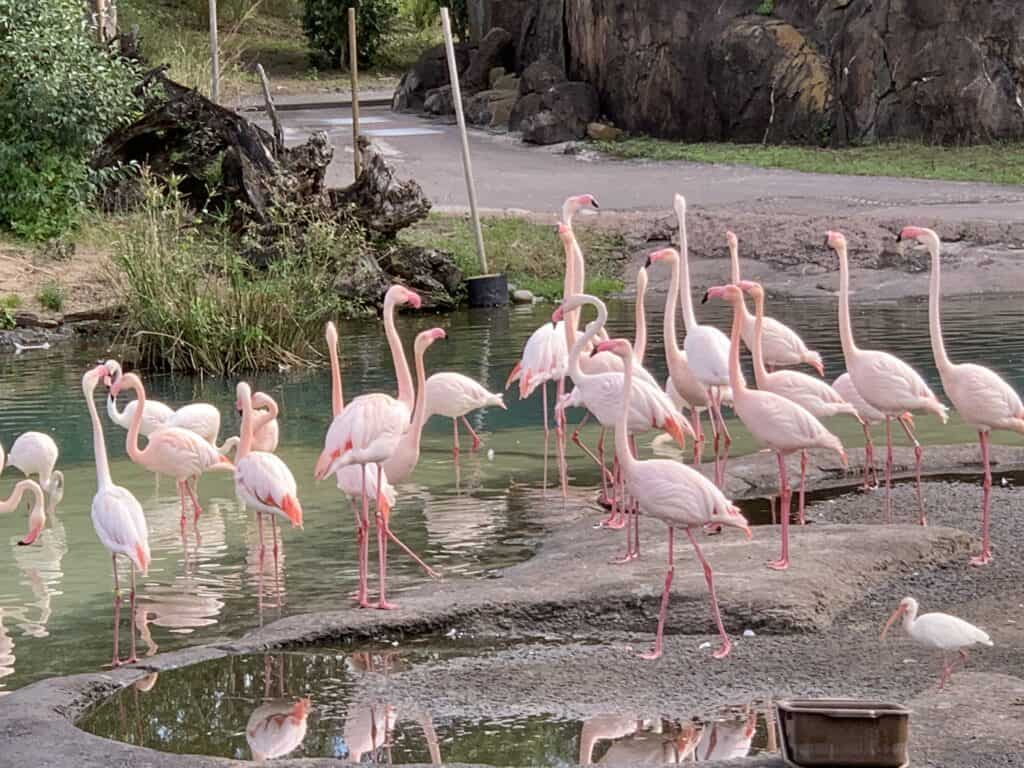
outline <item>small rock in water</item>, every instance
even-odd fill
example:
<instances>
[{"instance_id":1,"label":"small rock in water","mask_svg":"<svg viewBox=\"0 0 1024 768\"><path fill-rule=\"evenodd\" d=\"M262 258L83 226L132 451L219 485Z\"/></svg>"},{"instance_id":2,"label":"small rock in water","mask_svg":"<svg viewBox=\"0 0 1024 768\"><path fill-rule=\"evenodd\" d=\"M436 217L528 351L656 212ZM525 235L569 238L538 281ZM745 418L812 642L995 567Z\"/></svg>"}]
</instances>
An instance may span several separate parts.
<instances>
[{"instance_id":1,"label":"small rock in water","mask_svg":"<svg viewBox=\"0 0 1024 768\"><path fill-rule=\"evenodd\" d=\"M518 289L512 292L512 302L520 304L529 304L534 302L534 296L532 292L526 289Z\"/></svg>"},{"instance_id":2,"label":"small rock in water","mask_svg":"<svg viewBox=\"0 0 1024 768\"><path fill-rule=\"evenodd\" d=\"M755 637L756 635L754 631L748 628L744 630L743 635L745 637Z\"/></svg>"},{"instance_id":3,"label":"small rock in water","mask_svg":"<svg viewBox=\"0 0 1024 768\"><path fill-rule=\"evenodd\" d=\"M699 646L699 650L702 650L710 648L712 644L708 641L706 641Z\"/></svg>"},{"instance_id":4,"label":"small rock in water","mask_svg":"<svg viewBox=\"0 0 1024 768\"><path fill-rule=\"evenodd\" d=\"M487 450L487 457L488 461L493 462L495 454L494 450L495 449L491 448Z\"/></svg>"}]
</instances>

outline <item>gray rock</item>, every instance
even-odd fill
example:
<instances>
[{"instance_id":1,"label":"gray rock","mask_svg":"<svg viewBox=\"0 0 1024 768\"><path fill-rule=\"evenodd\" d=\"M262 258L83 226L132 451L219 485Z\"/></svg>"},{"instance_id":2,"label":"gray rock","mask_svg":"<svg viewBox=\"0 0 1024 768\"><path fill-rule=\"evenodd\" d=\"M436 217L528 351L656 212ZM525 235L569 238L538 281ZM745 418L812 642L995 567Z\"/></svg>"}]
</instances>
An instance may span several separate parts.
<instances>
[{"instance_id":1,"label":"gray rock","mask_svg":"<svg viewBox=\"0 0 1024 768\"><path fill-rule=\"evenodd\" d=\"M378 257L377 261L381 269L422 295L424 307L439 309L448 309L456 307L463 280L462 273L451 254L437 249L397 244L383 251Z\"/></svg>"},{"instance_id":2,"label":"gray rock","mask_svg":"<svg viewBox=\"0 0 1024 768\"><path fill-rule=\"evenodd\" d=\"M505 91L488 90L480 92L466 100L465 111L466 121L473 125L493 127L501 125L507 125L512 109L516 102L517 98L516 94Z\"/></svg>"},{"instance_id":3,"label":"gray rock","mask_svg":"<svg viewBox=\"0 0 1024 768\"><path fill-rule=\"evenodd\" d=\"M598 122L590 122L587 127L587 136L592 139L598 141L617 141L623 134L622 130L614 126Z\"/></svg>"},{"instance_id":4,"label":"gray rock","mask_svg":"<svg viewBox=\"0 0 1024 768\"><path fill-rule=\"evenodd\" d=\"M532 304L535 300L534 294L530 291L526 289L518 289L511 292L511 299L513 303L522 304Z\"/></svg>"},{"instance_id":5,"label":"gray rock","mask_svg":"<svg viewBox=\"0 0 1024 768\"><path fill-rule=\"evenodd\" d=\"M423 105L423 110L429 114L438 115L447 115L454 114L454 102L450 85L445 85L427 92Z\"/></svg>"},{"instance_id":6,"label":"gray rock","mask_svg":"<svg viewBox=\"0 0 1024 768\"><path fill-rule=\"evenodd\" d=\"M491 69L489 74L488 83L490 88L494 90L496 82L506 75L506 71L504 67L499 66Z\"/></svg>"},{"instance_id":7,"label":"gray rock","mask_svg":"<svg viewBox=\"0 0 1024 768\"><path fill-rule=\"evenodd\" d=\"M493 28L481 39L478 49L470 56L470 63L465 73L460 73L460 82L466 91L471 92L487 88L489 84L489 77L492 70L497 67L503 67L507 70L514 68L515 48L512 37L507 31L501 28Z\"/></svg>"},{"instance_id":8,"label":"gray rock","mask_svg":"<svg viewBox=\"0 0 1024 768\"><path fill-rule=\"evenodd\" d=\"M520 80L519 91L521 95L538 92L544 92L554 85L568 81L563 69L547 60L541 60L530 64L523 72Z\"/></svg>"},{"instance_id":9,"label":"gray rock","mask_svg":"<svg viewBox=\"0 0 1024 768\"><path fill-rule=\"evenodd\" d=\"M518 117L517 126L526 142L544 145L580 139L586 136L588 124L594 121L598 113L597 91L590 84L579 82L565 82L553 86L541 94L531 94L520 99L513 111ZM539 100L532 100L530 96L539 96Z\"/></svg>"},{"instance_id":10,"label":"gray rock","mask_svg":"<svg viewBox=\"0 0 1024 768\"><path fill-rule=\"evenodd\" d=\"M520 83L520 78L511 73L502 76L492 83L491 88L494 90L512 91L518 95Z\"/></svg>"},{"instance_id":11,"label":"gray rock","mask_svg":"<svg viewBox=\"0 0 1024 768\"><path fill-rule=\"evenodd\" d=\"M424 52L410 70L403 75L393 96L392 107L393 111L417 111L425 108L425 101L429 92L448 84L450 81L444 45L437 45ZM471 54L474 48L468 44L460 43L455 46L456 63L461 79L470 63Z\"/></svg>"},{"instance_id":12,"label":"gray rock","mask_svg":"<svg viewBox=\"0 0 1024 768\"><path fill-rule=\"evenodd\" d=\"M524 119L541 111L543 102L541 94L537 93L530 93L520 97L516 102L511 111L508 124L510 130L515 131L520 130Z\"/></svg>"}]
</instances>

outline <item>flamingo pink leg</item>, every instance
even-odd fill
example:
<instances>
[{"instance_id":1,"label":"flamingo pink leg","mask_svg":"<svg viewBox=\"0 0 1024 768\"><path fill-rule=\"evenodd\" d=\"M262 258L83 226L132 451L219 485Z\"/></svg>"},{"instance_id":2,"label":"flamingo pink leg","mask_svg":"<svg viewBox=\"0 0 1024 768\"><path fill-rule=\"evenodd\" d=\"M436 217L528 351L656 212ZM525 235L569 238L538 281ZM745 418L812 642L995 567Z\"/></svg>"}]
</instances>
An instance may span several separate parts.
<instances>
[{"instance_id":1,"label":"flamingo pink leg","mask_svg":"<svg viewBox=\"0 0 1024 768\"><path fill-rule=\"evenodd\" d=\"M131 634L130 645L130 655L125 663L133 664L137 662L136 635L136 596L135 573L135 566L133 562L129 561L131 578L130 585L130 630Z\"/></svg>"},{"instance_id":2,"label":"flamingo pink leg","mask_svg":"<svg viewBox=\"0 0 1024 768\"><path fill-rule=\"evenodd\" d=\"M602 521L599 525L615 530L619 530L625 525L624 514L622 510L625 500L625 491L622 476L621 467L617 458L613 463L613 495L612 508L609 517Z\"/></svg>"},{"instance_id":3,"label":"flamingo pink leg","mask_svg":"<svg viewBox=\"0 0 1024 768\"><path fill-rule=\"evenodd\" d=\"M477 433L472 427L465 416L462 416L461 418L465 427L472 436L473 440L471 451L476 452L479 448L481 441Z\"/></svg>"},{"instance_id":4,"label":"flamingo pink leg","mask_svg":"<svg viewBox=\"0 0 1024 768\"><path fill-rule=\"evenodd\" d=\"M356 600L359 608L368 608L368 564L369 504L366 486L366 469L365 464L362 468L361 479L362 483L361 502L362 512L361 516L359 542L359 586Z\"/></svg>"},{"instance_id":5,"label":"flamingo pink leg","mask_svg":"<svg viewBox=\"0 0 1024 768\"><path fill-rule=\"evenodd\" d=\"M258 558L260 573L262 574L264 565L265 553L263 522L263 516L261 512L256 512L258 527L259 544L258 551Z\"/></svg>"},{"instance_id":6,"label":"flamingo pink leg","mask_svg":"<svg viewBox=\"0 0 1024 768\"><path fill-rule=\"evenodd\" d=\"M178 480L177 485L181 509L180 522L181 531L183 536L185 535L186 523L185 495L184 482Z\"/></svg>"},{"instance_id":7,"label":"flamingo pink leg","mask_svg":"<svg viewBox=\"0 0 1024 768\"><path fill-rule=\"evenodd\" d=\"M718 421L718 429L715 434L714 444L715 448L715 483L720 488L724 487L725 477L725 471L731 442L731 436L728 430L721 412L721 392L720 387L712 387L709 393L713 414L712 419ZM721 436L721 447L718 441Z\"/></svg>"},{"instance_id":8,"label":"flamingo pink leg","mask_svg":"<svg viewBox=\"0 0 1024 768\"><path fill-rule=\"evenodd\" d=\"M378 463L377 474L377 482L378 494L376 502L377 514L377 531L379 574L379 600L376 608L384 610L391 610L397 608L398 606L386 600L387 537L385 533L387 524L381 511L383 507L383 494L382 490L383 485L382 468Z\"/></svg>"},{"instance_id":9,"label":"flamingo pink leg","mask_svg":"<svg viewBox=\"0 0 1024 768\"><path fill-rule=\"evenodd\" d=\"M874 474L874 481L877 486L877 475L874 462L874 458L873 443L869 426L865 422L862 426L865 437L865 455L864 478L864 491L868 491L871 487L870 477Z\"/></svg>"},{"instance_id":10,"label":"flamingo pink leg","mask_svg":"<svg viewBox=\"0 0 1024 768\"><path fill-rule=\"evenodd\" d=\"M789 531L791 490L788 483L784 456L781 452L777 452L780 480L780 510L782 546L780 559L768 563L768 567L777 570L786 570L789 566Z\"/></svg>"},{"instance_id":11,"label":"flamingo pink leg","mask_svg":"<svg viewBox=\"0 0 1024 768\"><path fill-rule=\"evenodd\" d=\"M197 523L202 511L202 509L188 480L186 480L184 484L192 503L194 512L194 523Z\"/></svg>"},{"instance_id":12,"label":"flamingo pink leg","mask_svg":"<svg viewBox=\"0 0 1024 768\"><path fill-rule=\"evenodd\" d=\"M630 511L634 528L634 549L631 555L631 559L638 559L640 555L639 511L639 502L632 498ZM638 451L635 436L630 436L631 451L634 458L638 458Z\"/></svg>"},{"instance_id":13,"label":"flamingo pink leg","mask_svg":"<svg viewBox=\"0 0 1024 768\"><path fill-rule=\"evenodd\" d=\"M601 487L601 496L599 499L599 504L608 506L609 502L607 480L607 472L605 468L605 456L604 452L605 436L606 429L602 427L597 445L598 462L600 467Z\"/></svg>"},{"instance_id":14,"label":"flamingo pink leg","mask_svg":"<svg viewBox=\"0 0 1024 768\"><path fill-rule=\"evenodd\" d=\"M919 511L919 524L924 527L927 523L923 502L921 483L921 471L923 456L923 449L917 440L911 427L902 418L897 420L901 426L914 447L915 457L915 488Z\"/></svg>"},{"instance_id":15,"label":"flamingo pink leg","mask_svg":"<svg viewBox=\"0 0 1024 768\"><path fill-rule=\"evenodd\" d=\"M694 433L696 437L693 449L693 461L695 466L700 464L702 460L702 456L705 439L701 427L701 419L699 409L691 407L690 412Z\"/></svg>"},{"instance_id":16,"label":"flamingo pink leg","mask_svg":"<svg viewBox=\"0 0 1024 768\"><path fill-rule=\"evenodd\" d=\"M970 563L976 566L986 565L991 561L990 536L989 530L990 518L990 498L992 483L989 449L989 432L981 431L979 435L984 470L982 516L982 550L980 555L971 558Z\"/></svg>"},{"instance_id":17,"label":"flamingo pink leg","mask_svg":"<svg viewBox=\"0 0 1024 768\"><path fill-rule=\"evenodd\" d=\"M456 460L458 459L460 452L459 446L458 425L458 419L453 419L453 455Z\"/></svg>"},{"instance_id":18,"label":"flamingo pink leg","mask_svg":"<svg viewBox=\"0 0 1024 768\"><path fill-rule=\"evenodd\" d=\"M277 593L277 607L281 607L281 601L279 555L278 538L276 519L276 515L271 515L272 550L274 559L274 582Z\"/></svg>"},{"instance_id":19,"label":"flamingo pink leg","mask_svg":"<svg viewBox=\"0 0 1024 768\"><path fill-rule=\"evenodd\" d=\"M722 641L720 648L713 653L713 658L722 659L730 653L732 645L723 625L715 589L712 570L705 558L690 528L686 528L686 532L701 564L711 598L713 616Z\"/></svg>"},{"instance_id":20,"label":"flamingo pink leg","mask_svg":"<svg viewBox=\"0 0 1024 768\"><path fill-rule=\"evenodd\" d=\"M805 515L805 481L807 461L807 453L805 449L800 452L800 484L798 504L798 523L802 526L806 524Z\"/></svg>"},{"instance_id":21,"label":"flamingo pink leg","mask_svg":"<svg viewBox=\"0 0 1024 768\"><path fill-rule=\"evenodd\" d=\"M567 497L568 485L565 431L565 415L564 410L556 411L556 442L558 450L559 462L560 482L563 498ZM556 397L558 402L560 402L564 393L565 377L559 379L556 391Z\"/></svg>"},{"instance_id":22,"label":"flamingo pink leg","mask_svg":"<svg viewBox=\"0 0 1024 768\"><path fill-rule=\"evenodd\" d=\"M609 473L603 461L603 444L601 444L602 452L601 456L596 455L584 444L579 436L578 429L585 423L586 417L580 423L571 437L572 441L590 458L598 465L602 472L603 479L607 479L612 478L612 473ZM603 438L604 429L602 429L602 436Z\"/></svg>"},{"instance_id":23,"label":"flamingo pink leg","mask_svg":"<svg viewBox=\"0 0 1024 768\"><path fill-rule=\"evenodd\" d=\"M890 524L893 520L892 513L892 483L893 461L893 451L891 429L891 418L887 416L885 420L886 428L887 451L885 469L886 493L886 501L885 508L886 522Z\"/></svg>"},{"instance_id":24,"label":"flamingo pink leg","mask_svg":"<svg viewBox=\"0 0 1024 768\"><path fill-rule=\"evenodd\" d=\"M616 565L620 565L628 563L633 559L632 553L633 549L632 542L632 526L626 513L623 513L623 519L625 520L626 536L626 551L624 555L612 559L610 562ZM620 502L623 509L629 504L628 499L624 499Z\"/></svg>"},{"instance_id":25,"label":"flamingo pink leg","mask_svg":"<svg viewBox=\"0 0 1024 768\"><path fill-rule=\"evenodd\" d=\"M113 633L113 651L112 660L110 666L117 669L122 663L119 657L119 631L121 598L117 568L116 554L112 556L114 583L114 595L113 608L114 612Z\"/></svg>"},{"instance_id":26,"label":"flamingo pink leg","mask_svg":"<svg viewBox=\"0 0 1024 768\"><path fill-rule=\"evenodd\" d=\"M412 559L422 568L427 575L433 578L437 578L440 574L429 566L410 548L401 541L397 537L390 528L388 523L385 523L384 531L388 539L389 539L398 546Z\"/></svg>"},{"instance_id":27,"label":"flamingo pink leg","mask_svg":"<svg viewBox=\"0 0 1024 768\"><path fill-rule=\"evenodd\" d=\"M648 652L641 654L641 658L649 660L657 659L662 655L663 645L663 635L671 587L674 575L674 527L668 526L668 564L661 601L655 641L653 648Z\"/></svg>"},{"instance_id":28,"label":"flamingo pink leg","mask_svg":"<svg viewBox=\"0 0 1024 768\"><path fill-rule=\"evenodd\" d=\"M549 439L550 435L548 410L547 383L546 381L542 383L543 419L544 425L544 454L543 477L543 488L545 492L548 486L548 469L549 447Z\"/></svg>"}]
</instances>

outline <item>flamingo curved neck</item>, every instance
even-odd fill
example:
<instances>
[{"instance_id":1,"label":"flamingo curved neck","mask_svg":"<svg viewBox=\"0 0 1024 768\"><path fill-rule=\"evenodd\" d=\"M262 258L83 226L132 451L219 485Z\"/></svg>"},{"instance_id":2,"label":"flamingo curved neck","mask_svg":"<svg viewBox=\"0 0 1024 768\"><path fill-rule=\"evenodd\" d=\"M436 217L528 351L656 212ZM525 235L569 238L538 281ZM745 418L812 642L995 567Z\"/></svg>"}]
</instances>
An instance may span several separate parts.
<instances>
[{"instance_id":1,"label":"flamingo curved neck","mask_svg":"<svg viewBox=\"0 0 1024 768\"><path fill-rule=\"evenodd\" d=\"M106 408L108 416L113 422L126 429L130 427L130 420L127 418L123 409L119 411L117 407L116 399L108 394Z\"/></svg>"},{"instance_id":2,"label":"flamingo curved neck","mask_svg":"<svg viewBox=\"0 0 1024 768\"><path fill-rule=\"evenodd\" d=\"M729 355L729 380L734 399L741 397L746 391L745 381L741 374L739 356L740 336L743 319L743 309L740 305L742 301L742 297L739 303L734 304L734 314L731 332Z\"/></svg>"},{"instance_id":3,"label":"flamingo curved neck","mask_svg":"<svg viewBox=\"0 0 1024 768\"><path fill-rule=\"evenodd\" d=\"M586 326L585 332L574 341L570 351L569 360L569 373L574 382L578 385L587 380L589 376L583 373L578 360L584 349L602 329L607 320L607 309L604 303L589 295L582 294L583 300L580 304L590 304L597 309L597 318Z\"/></svg>"},{"instance_id":4,"label":"flamingo curved neck","mask_svg":"<svg viewBox=\"0 0 1024 768\"><path fill-rule=\"evenodd\" d=\"M235 456L235 463L247 456L251 452L254 432L253 425L253 412L251 392L246 389L241 394L239 398L242 411L242 418L238 445Z\"/></svg>"},{"instance_id":5,"label":"flamingo curved neck","mask_svg":"<svg viewBox=\"0 0 1024 768\"><path fill-rule=\"evenodd\" d=\"M36 504L32 509L42 508L45 502L42 492L38 484L31 480L26 479L20 481L16 484L10 497L4 501L0 501L0 513L7 513L16 510L26 491L31 492L35 497Z\"/></svg>"},{"instance_id":6,"label":"flamingo curved neck","mask_svg":"<svg viewBox=\"0 0 1024 768\"><path fill-rule=\"evenodd\" d=\"M329 343L328 347L331 369L332 412L332 416L336 417L344 410L344 403L342 382L341 378L339 357L336 343Z\"/></svg>"},{"instance_id":7,"label":"flamingo curved neck","mask_svg":"<svg viewBox=\"0 0 1024 768\"><path fill-rule=\"evenodd\" d=\"M765 388L768 376L763 357L763 339L764 293L756 293L755 298L755 326L754 337L753 360L756 384L759 389ZM745 300L741 299L743 314L747 314Z\"/></svg>"},{"instance_id":8,"label":"flamingo curved neck","mask_svg":"<svg viewBox=\"0 0 1024 768\"><path fill-rule=\"evenodd\" d=\"M426 380L424 359L425 347L420 347L415 350L415 361L418 391L417 389L416 403L413 421L408 433L417 453L420 446L422 431L426 418L426 405L427 395L425 385Z\"/></svg>"},{"instance_id":9,"label":"flamingo curved neck","mask_svg":"<svg viewBox=\"0 0 1024 768\"><path fill-rule=\"evenodd\" d=\"M575 237L570 233L570 242L563 242L563 249L565 256L565 275L563 293L563 302L582 291L577 289L576 272L576 259L574 247ZM563 313L564 329L567 341L567 346L571 348L579 323L580 311L578 309Z\"/></svg>"},{"instance_id":10,"label":"flamingo curved neck","mask_svg":"<svg viewBox=\"0 0 1024 768\"><path fill-rule=\"evenodd\" d=\"M404 352L403 346L395 326L394 317L394 300L389 298L385 303L384 310L384 319L386 334L391 351L398 384L398 399L411 413L415 404L415 398L411 373Z\"/></svg>"},{"instance_id":11,"label":"flamingo curved neck","mask_svg":"<svg viewBox=\"0 0 1024 768\"><path fill-rule=\"evenodd\" d=\"M941 327L940 311L941 289L941 274L939 243L928 237L927 245L931 258L931 267L929 301L929 327L932 347L936 365L941 377L952 370L953 364L946 353Z\"/></svg>"},{"instance_id":12,"label":"flamingo curved neck","mask_svg":"<svg viewBox=\"0 0 1024 768\"><path fill-rule=\"evenodd\" d=\"M688 265L688 246L685 215L679 218L680 244L680 289L684 327L688 333L698 327L694 312L692 301L690 279Z\"/></svg>"},{"instance_id":13,"label":"flamingo curved neck","mask_svg":"<svg viewBox=\"0 0 1024 768\"><path fill-rule=\"evenodd\" d=\"M140 379L134 374L124 374L122 388L126 387L135 391L137 403L129 429L126 441L126 449L129 456L134 462L139 462L143 452L138 443L146 400L146 395L144 387Z\"/></svg>"},{"instance_id":14,"label":"flamingo curved neck","mask_svg":"<svg viewBox=\"0 0 1024 768\"><path fill-rule=\"evenodd\" d=\"M671 269L669 289L666 295L666 303L663 321L664 342L666 353L666 359L670 369L682 362L682 351L679 345L676 330L676 316L679 293L680 269L679 259L674 257L671 261Z\"/></svg>"},{"instance_id":15,"label":"flamingo curved neck","mask_svg":"<svg viewBox=\"0 0 1024 768\"><path fill-rule=\"evenodd\" d=\"M849 273L847 257L847 248L845 243L840 243L836 249L839 260L840 270L840 282L839 315L841 344L847 368L849 370L852 357L856 355L858 349L854 341L850 316L849 299Z\"/></svg>"},{"instance_id":16,"label":"flamingo curved neck","mask_svg":"<svg viewBox=\"0 0 1024 768\"><path fill-rule=\"evenodd\" d=\"M637 292L635 311L635 340L633 350L633 356L637 363L642 365L645 355L647 339L647 331L644 300L646 289L646 281L640 287Z\"/></svg>"},{"instance_id":17,"label":"flamingo curved neck","mask_svg":"<svg viewBox=\"0 0 1024 768\"><path fill-rule=\"evenodd\" d=\"M88 374L83 382L83 389L92 424L94 451L98 485L100 489L112 484L105 444L105 440L94 399L94 394L97 383L97 379L95 375Z\"/></svg>"}]
</instances>

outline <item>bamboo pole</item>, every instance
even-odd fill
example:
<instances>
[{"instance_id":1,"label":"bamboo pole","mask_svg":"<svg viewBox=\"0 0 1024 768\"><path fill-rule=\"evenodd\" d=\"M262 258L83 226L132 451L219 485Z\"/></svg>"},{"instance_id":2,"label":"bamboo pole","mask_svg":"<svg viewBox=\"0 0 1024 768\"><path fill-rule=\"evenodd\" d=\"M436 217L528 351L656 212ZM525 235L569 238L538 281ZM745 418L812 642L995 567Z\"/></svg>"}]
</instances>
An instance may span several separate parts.
<instances>
[{"instance_id":1,"label":"bamboo pole","mask_svg":"<svg viewBox=\"0 0 1024 768\"><path fill-rule=\"evenodd\" d=\"M358 180L361 173L361 155L358 144L359 132L358 66L358 59L356 25L356 8L349 6L348 11L348 30L351 88L351 105L353 148L354 179Z\"/></svg>"},{"instance_id":2,"label":"bamboo pole","mask_svg":"<svg viewBox=\"0 0 1024 768\"><path fill-rule=\"evenodd\" d=\"M482 274L489 274L482 233L477 207L476 193L472 170L467 131L463 111L458 73L448 7L442 7L441 15L451 86L451 92L461 139L463 163L478 257Z\"/></svg>"},{"instance_id":3,"label":"bamboo pole","mask_svg":"<svg viewBox=\"0 0 1024 768\"><path fill-rule=\"evenodd\" d=\"M220 76L218 32L217 25L217 7L216 0L209 0L209 28L211 59L211 100L215 103L219 103L219 80Z\"/></svg>"}]
</instances>

